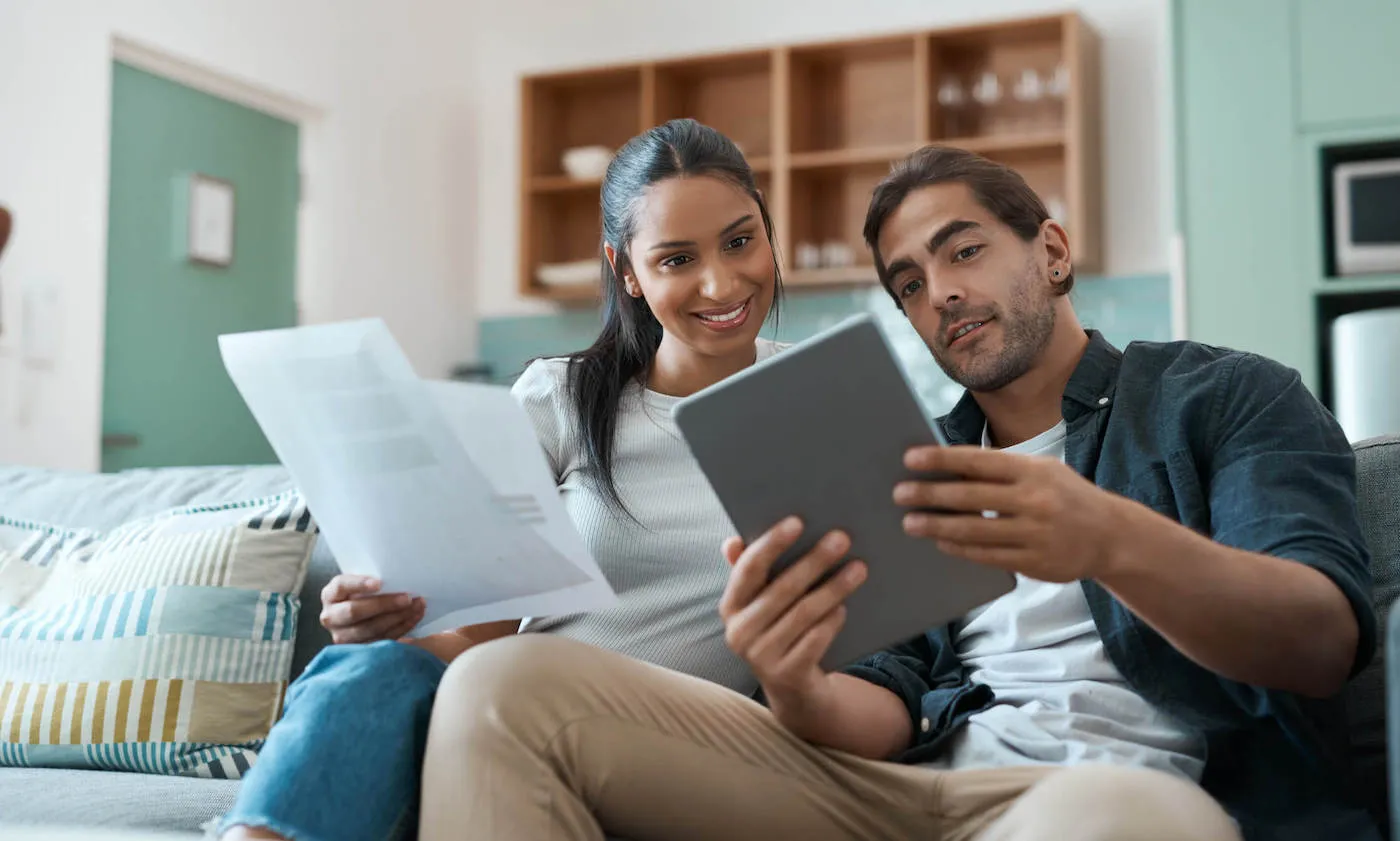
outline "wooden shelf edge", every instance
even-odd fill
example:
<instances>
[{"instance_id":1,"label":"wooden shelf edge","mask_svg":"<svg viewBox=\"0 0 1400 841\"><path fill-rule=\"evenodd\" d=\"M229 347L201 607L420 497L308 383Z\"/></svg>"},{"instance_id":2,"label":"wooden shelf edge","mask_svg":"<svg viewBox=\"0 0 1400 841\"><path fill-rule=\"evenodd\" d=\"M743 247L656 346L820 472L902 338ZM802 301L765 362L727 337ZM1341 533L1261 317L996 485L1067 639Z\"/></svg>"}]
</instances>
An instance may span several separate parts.
<instances>
[{"instance_id":1,"label":"wooden shelf edge","mask_svg":"<svg viewBox=\"0 0 1400 841\"><path fill-rule=\"evenodd\" d=\"M864 265L856 265L849 267L787 270L783 274L784 286L792 288L847 286L869 286L879 284L874 266Z\"/></svg>"},{"instance_id":2,"label":"wooden shelf edge","mask_svg":"<svg viewBox=\"0 0 1400 841\"><path fill-rule=\"evenodd\" d=\"M940 139L932 142L937 145L951 146L964 149L980 154L989 154L1009 152L1062 149L1066 145L1067 139L1064 133L1058 132L995 135Z\"/></svg>"},{"instance_id":3,"label":"wooden shelf edge","mask_svg":"<svg viewBox=\"0 0 1400 841\"><path fill-rule=\"evenodd\" d=\"M530 189L532 193L557 193L601 189L602 178L578 179L563 175L555 175L553 176L535 176L530 181Z\"/></svg>"},{"instance_id":4,"label":"wooden shelf edge","mask_svg":"<svg viewBox=\"0 0 1400 841\"><path fill-rule=\"evenodd\" d=\"M578 305L600 303L599 289L596 283L587 284L551 286L539 284L533 284L525 290L525 296L533 299L546 300L564 304L574 304Z\"/></svg>"},{"instance_id":5,"label":"wooden shelf edge","mask_svg":"<svg viewBox=\"0 0 1400 841\"><path fill-rule=\"evenodd\" d=\"M921 143L912 141L906 143L860 149L843 149L792 153L789 158L790 168L796 170L830 168L849 166L884 164L904 157L922 147Z\"/></svg>"}]
</instances>

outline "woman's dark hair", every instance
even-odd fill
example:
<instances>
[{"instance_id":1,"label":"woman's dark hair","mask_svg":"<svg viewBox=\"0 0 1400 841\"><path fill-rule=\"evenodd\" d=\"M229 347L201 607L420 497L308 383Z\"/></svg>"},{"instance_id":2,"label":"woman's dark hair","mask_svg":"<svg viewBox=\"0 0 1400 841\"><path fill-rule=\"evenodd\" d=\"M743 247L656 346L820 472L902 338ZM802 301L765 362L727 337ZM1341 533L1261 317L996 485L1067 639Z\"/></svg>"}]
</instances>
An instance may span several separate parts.
<instances>
[{"instance_id":1,"label":"woman's dark hair","mask_svg":"<svg viewBox=\"0 0 1400 841\"><path fill-rule=\"evenodd\" d=\"M915 152L893 166L890 172L875 188L864 224L863 236L873 255L879 280L901 310L902 304L890 285L885 263L878 249L877 242L884 224L914 190L943 183L961 183L968 187L977 202L1025 241L1029 242L1038 235L1049 214L1041 199L1016 170L969 151L953 147L932 145ZM1059 294L1068 294L1075 282L1072 270L1067 277L1056 285Z\"/></svg>"},{"instance_id":2,"label":"woman's dark hair","mask_svg":"<svg viewBox=\"0 0 1400 841\"><path fill-rule=\"evenodd\" d=\"M774 257L775 291L771 313L775 319L781 294L778 253L769 212L744 155L727 136L692 119L677 119L653 128L629 141L616 155L606 171L601 190L602 245L610 245L615 253L615 268L601 252L603 330L590 347L569 356L567 390L588 457L610 502L619 510L626 511L615 481L612 459L619 405L626 387L648 371L662 339L663 330L644 298L627 295L622 279L630 264L630 244L635 232L637 213L646 188L668 178L705 175L721 178L744 190L757 204Z\"/></svg>"}]
</instances>

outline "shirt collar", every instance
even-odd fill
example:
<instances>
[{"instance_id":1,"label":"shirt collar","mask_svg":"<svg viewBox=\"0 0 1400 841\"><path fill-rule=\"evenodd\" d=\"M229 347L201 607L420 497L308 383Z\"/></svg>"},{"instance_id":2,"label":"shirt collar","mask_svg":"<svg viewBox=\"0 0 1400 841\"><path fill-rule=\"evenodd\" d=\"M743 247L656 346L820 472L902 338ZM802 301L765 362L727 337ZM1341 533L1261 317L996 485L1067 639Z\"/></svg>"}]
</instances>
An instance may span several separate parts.
<instances>
[{"instance_id":1,"label":"shirt collar","mask_svg":"<svg viewBox=\"0 0 1400 841\"><path fill-rule=\"evenodd\" d=\"M1122 353L1104 338L1099 331L1091 329L1085 331L1090 341L1065 388L1062 403L1062 417L1070 424L1087 412L1105 409L1112 405ZM980 441L986 422L986 417L970 392L966 391L954 407L941 421L946 436L951 444L972 444Z\"/></svg>"}]
</instances>

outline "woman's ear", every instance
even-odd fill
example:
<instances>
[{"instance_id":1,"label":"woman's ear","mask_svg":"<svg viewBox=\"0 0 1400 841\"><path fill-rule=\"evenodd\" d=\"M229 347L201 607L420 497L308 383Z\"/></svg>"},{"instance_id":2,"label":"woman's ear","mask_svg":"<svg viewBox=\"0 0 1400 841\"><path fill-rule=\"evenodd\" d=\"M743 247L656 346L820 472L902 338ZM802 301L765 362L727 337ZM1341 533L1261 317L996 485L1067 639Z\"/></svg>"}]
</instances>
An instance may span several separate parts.
<instances>
[{"instance_id":1,"label":"woman's ear","mask_svg":"<svg viewBox=\"0 0 1400 841\"><path fill-rule=\"evenodd\" d=\"M634 278L625 273L620 278L617 273L617 256L616 251L610 244L604 243L603 250L613 275L623 286L624 291L630 296L636 298L641 296L641 290Z\"/></svg>"},{"instance_id":2,"label":"woman's ear","mask_svg":"<svg viewBox=\"0 0 1400 841\"><path fill-rule=\"evenodd\" d=\"M604 242L603 249L605 258L608 262L613 275L616 277L616 251L611 245Z\"/></svg>"}]
</instances>

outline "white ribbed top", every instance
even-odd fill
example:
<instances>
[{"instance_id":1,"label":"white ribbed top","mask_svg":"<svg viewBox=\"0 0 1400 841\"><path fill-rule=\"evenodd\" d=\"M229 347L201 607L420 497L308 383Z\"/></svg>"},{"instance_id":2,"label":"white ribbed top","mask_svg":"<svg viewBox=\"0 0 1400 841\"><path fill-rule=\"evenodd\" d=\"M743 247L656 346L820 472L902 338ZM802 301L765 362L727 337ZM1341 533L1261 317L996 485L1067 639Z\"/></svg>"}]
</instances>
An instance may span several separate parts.
<instances>
[{"instance_id":1,"label":"white ribbed top","mask_svg":"<svg viewBox=\"0 0 1400 841\"><path fill-rule=\"evenodd\" d=\"M687 447L670 414L679 399L630 385L620 403L614 451L614 476L620 495L635 521L613 510L595 481L566 391L566 360L551 359L532 362L512 390L529 415L547 455L569 515L619 598L616 607L592 613L532 620L526 631L556 633L722 684L748 695L758 687L747 666L726 647L717 605L730 573L720 546L735 530ZM757 359L773 356L782 346L761 339L757 344Z\"/></svg>"}]
</instances>

